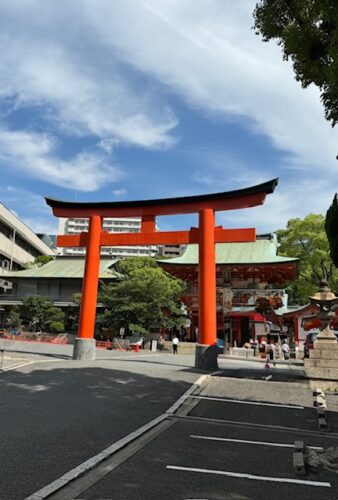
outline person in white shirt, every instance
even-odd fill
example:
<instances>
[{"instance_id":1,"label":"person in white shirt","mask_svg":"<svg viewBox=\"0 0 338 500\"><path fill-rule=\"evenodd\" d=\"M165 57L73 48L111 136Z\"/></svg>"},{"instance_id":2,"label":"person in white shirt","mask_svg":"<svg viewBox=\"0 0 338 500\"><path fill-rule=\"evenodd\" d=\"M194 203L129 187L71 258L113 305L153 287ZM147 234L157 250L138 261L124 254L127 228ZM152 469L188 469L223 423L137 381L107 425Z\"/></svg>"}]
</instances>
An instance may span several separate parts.
<instances>
[{"instance_id":1,"label":"person in white shirt","mask_svg":"<svg viewBox=\"0 0 338 500\"><path fill-rule=\"evenodd\" d=\"M290 354L290 349L288 344L286 340L284 340L282 346L282 350L284 357L285 360L289 360Z\"/></svg>"},{"instance_id":2,"label":"person in white shirt","mask_svg":"<svg viewBox=\"0 0 338 500\"><path fill-rule=\"evenodd\" d=\"M179 341L178 337L175 334L172 340L173 354L177 354Z\"/></svg>"}]
</instances>

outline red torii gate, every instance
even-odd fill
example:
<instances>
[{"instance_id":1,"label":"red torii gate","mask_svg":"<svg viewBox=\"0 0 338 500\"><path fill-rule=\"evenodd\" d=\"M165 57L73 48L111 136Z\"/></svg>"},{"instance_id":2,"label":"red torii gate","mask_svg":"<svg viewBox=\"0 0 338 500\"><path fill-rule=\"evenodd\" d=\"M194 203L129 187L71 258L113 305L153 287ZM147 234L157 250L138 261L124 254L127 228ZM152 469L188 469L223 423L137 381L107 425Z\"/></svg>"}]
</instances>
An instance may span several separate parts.
<instances>
[{"instance_id":1,"label":"red torii gate","mask_svg":"<svg viewBox=\"0 0 338 500\"><path fill-rule=\"evenodd\" d=\"M278 183L278 179L274 179L269 182L243 189L232 191L196 196L136 201L84 203L63 201L45 197L47 203L52 209L55 216L69 218L90 218L89 231L76 235L58 235L57 242L58 247L86 247L86 256L78 335L74 348L73 359L95 359L94 325L95 325L101 246L115 246L180 244L199 243L199 276L198 280L199 298L199 343L196 349L196 366L206 366L203 358L204 352L216 342L216 278L215 243L256 241L256 233L254 228L240 229L225 229L215 226L215 211L232 210L256 206L264 203L266 195L272 193ZM156 231L156 216L196 213L199 213L199 227L184 231ZM109 233L102 230L102 220L106 217L141 217L141 233Z\"/></svg>"}]
</instances>

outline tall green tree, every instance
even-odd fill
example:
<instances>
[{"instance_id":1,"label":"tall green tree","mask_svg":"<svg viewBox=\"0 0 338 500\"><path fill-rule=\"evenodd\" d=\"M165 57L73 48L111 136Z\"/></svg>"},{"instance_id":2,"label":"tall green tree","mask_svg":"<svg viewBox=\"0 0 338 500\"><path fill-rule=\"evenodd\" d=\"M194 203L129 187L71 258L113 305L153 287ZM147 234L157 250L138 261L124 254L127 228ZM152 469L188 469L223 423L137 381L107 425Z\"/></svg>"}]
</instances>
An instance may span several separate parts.
<instances>
[{"instance_id":1,"label":"tall green tree","mask_svg":"<svg viewBox=\"0 0 338 500\"><path fill-rule=\"evenodd\" d=\"M334 126L338 120L338 0L262 0L255 5L254 17L256 33L261 35L264 41L276 40L282 48L284 59L292 61L296 79L305 88L314 83L319 89L327 120Z\"/></svg>"},{"instance_id":2,"label":"tall green tree","mask_svg":"<svg viewBox=\"0 0 338 500\"><path fill-rule=\"evenodd\" d=\"M165 272L159 267L154 259L135 257L119 261L117 268L121 275L121 279L109 284L102 284L99 299L106 307L103 317L106 325L112 327L117 331L122 327L126 328L126 333L134 332L146 334L152 326L158 326L162 325L169 328L182 325L184 321L181 308L180 299L185 288L184 282L174 278Z\"/></svg>"},{"instance_id":3,"label":"tall green tree","mask_svg":"<svg viewBox=\"0 0 338 500\"><path fill-rule=\"evenodd\" d=\"M27 269L35 268L37 267L41 267L51 261L54 260L54 257L49 255L38 255L34 260L33 262L26 263L24 267Z\"/></svg>"},{"instance_id":4,"label":"tall green tree","mask_svg":"<svg viewBox=\"0 0 338 500\"><path fill-rule=\"evenodd\" d=\"M304 304L309 302L308 297L317 291L320 280L325 279L329 282L332 289L336 288L335 282L338 278L338 274L330 257L329 245L324 226L325 222L324 216L315 214L309 214L303 219L298 218L289 220L286 229L277 231L277 236L279 244L279 253L292 257L296 257L300 259L299 266L299 278L289 286L290 302Z\"/></svg>"},{"instance_id":5,"label":"tall green tree","mask_svg":"<svg viewBox=\"0 0 338 500\"><path fill-rule=\"evenodd\" d=\"M329 209L328 210L326 216L325 224L325 228L328 240L329 241L330 253L331 258L335 266L338 267L338 205L337 194L336 194Z\"/></svg>"},{"instance_id":6,"label":"tall green tree","mask_svg":"<svg viewBox=\"0 0 338 500\"><path fill-rule=\"evenodd\" d=\"M65 313L59 308L54 306L52 301L48 297L40 296L27 296L22 299L22 303L19 307L19 312L21 319L27 321L31 328L34 325L43 331L50 332L60 332L64 330L64 321Z\"/></svg>"}]
</instances>

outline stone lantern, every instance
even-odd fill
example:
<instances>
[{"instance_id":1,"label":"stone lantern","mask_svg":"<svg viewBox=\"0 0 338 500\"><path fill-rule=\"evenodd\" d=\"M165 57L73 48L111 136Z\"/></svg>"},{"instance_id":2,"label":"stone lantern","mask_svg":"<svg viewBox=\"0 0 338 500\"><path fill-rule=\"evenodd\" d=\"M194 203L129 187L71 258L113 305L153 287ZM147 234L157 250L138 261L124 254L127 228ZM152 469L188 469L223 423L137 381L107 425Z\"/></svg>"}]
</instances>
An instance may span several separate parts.
<instances>
[{"instance_id":1,"label":"stone lantern","mask_svg":"<svg viewBox=\"0 0 338 500\"><path fill-rule=\"evenodd\" d=\"M335 314L331 309L338 304L338 298L331 291L326 281L321 281L319 290L310 299L311 303L319 307L319 311L317 315L321 322L321 330L314 343L314 349L309 350L309 358L304 360L304 367L307 377L311 379L311 385L315 388L319 387L325 390L338 388L338 344L337 339L334 333L330 328L329 324Z\"/></svg>"}]
</instances>

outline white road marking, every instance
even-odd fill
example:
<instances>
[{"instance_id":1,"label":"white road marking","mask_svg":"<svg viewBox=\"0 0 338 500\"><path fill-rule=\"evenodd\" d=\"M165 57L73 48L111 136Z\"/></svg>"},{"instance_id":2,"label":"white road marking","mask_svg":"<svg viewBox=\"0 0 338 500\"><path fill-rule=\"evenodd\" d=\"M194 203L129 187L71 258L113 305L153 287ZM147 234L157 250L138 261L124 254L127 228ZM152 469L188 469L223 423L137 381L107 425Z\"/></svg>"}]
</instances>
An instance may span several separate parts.
<instances>
[{"instance_id":1,"label":"white road marking","mask_svg":"<svg viewBox=\"0 0 338 500\"><path fill-rule=\"evenodd\" d=\"M191 395L198 387L200 387L203 382L209 377L216 374L217 372L214 373L202 375L183 395L166 411L167 414L171 414L175 412L183 403L188 397L195 397Z\"/></svg>"},{"instance_id":2,"label":"white road marking","mask_svg":"<svg viewBox=\"0 0 338 500\"><path fill-rule=\"evenodd\" d=\"M208 474L221 475L252 480L265 481L272 482L285 483L298 484L319 487L331 487L331 484L327 482L314 481L295 479L274 477L262 476L244 473L239 473L227 471L218 470L214 470L195 468L181 466L177 466L167 465L166 467L167 469Z\"/></svg>"},{"instance_id":3,"label":"white road marking","mask_svg":"<svg viewBox=\"0 0 338 500\"><path fill-rule=\"evenodd\" d=\"M282 408L299 409L304 410L304 406L294 405L285 405L274 403L267 403L255 401L239 400L234 399L220 398L205 396L190 396L193 398L204 400L209 400L221 402L236 403L240 404L253 405L263 406L276 407Z\"/></svg>"},{"instance_id":4,"label":"white road marking","mask_svg":"<svg viewBox=\"0 0 338 500\"><path fill-rule=\"evenodd\" d=\"M42 500L66 485L70 482L76 479L92 469L101 462L115 453L123 447L142 435L149 430L157 425L168 417L168 414L173 414L191 393L194 390L201 385L205 378L211 376L209 375L202 375L166 412L119 440L108 447L96 455L69 471L59 478L26 498L26 500Z\"/></svg>"},{"instance_id":5,"label":"white road marking","mask_svg":"<svg viewBox=\"0 0 338 500\"><path fill-rule=\"evenodd\" d=\"M20 364L12 365L9 366L9 367L1 369L0 372L5 372L17 369L34 363L34 361L28 361L30 362L25 362Z\"/></svg>"},{"instance_id":6,"label":"white road marking","mask_svg":"<svg viewBox=\"0 0 338 500\"><path fill-rule=\"evenodd\" d=\"M194 435L190 435L191 438L209 440L228 442L241 443L246 444L261 445L277 447L290 448L294 448L294 444L290 444L270 442L262 442L258 441L244 440L229 438L224 438L209 436ZM323 451L322 447L311 446L307 446L307 449L308 448L319 451Z\"/></svg>"}]
</instances>

